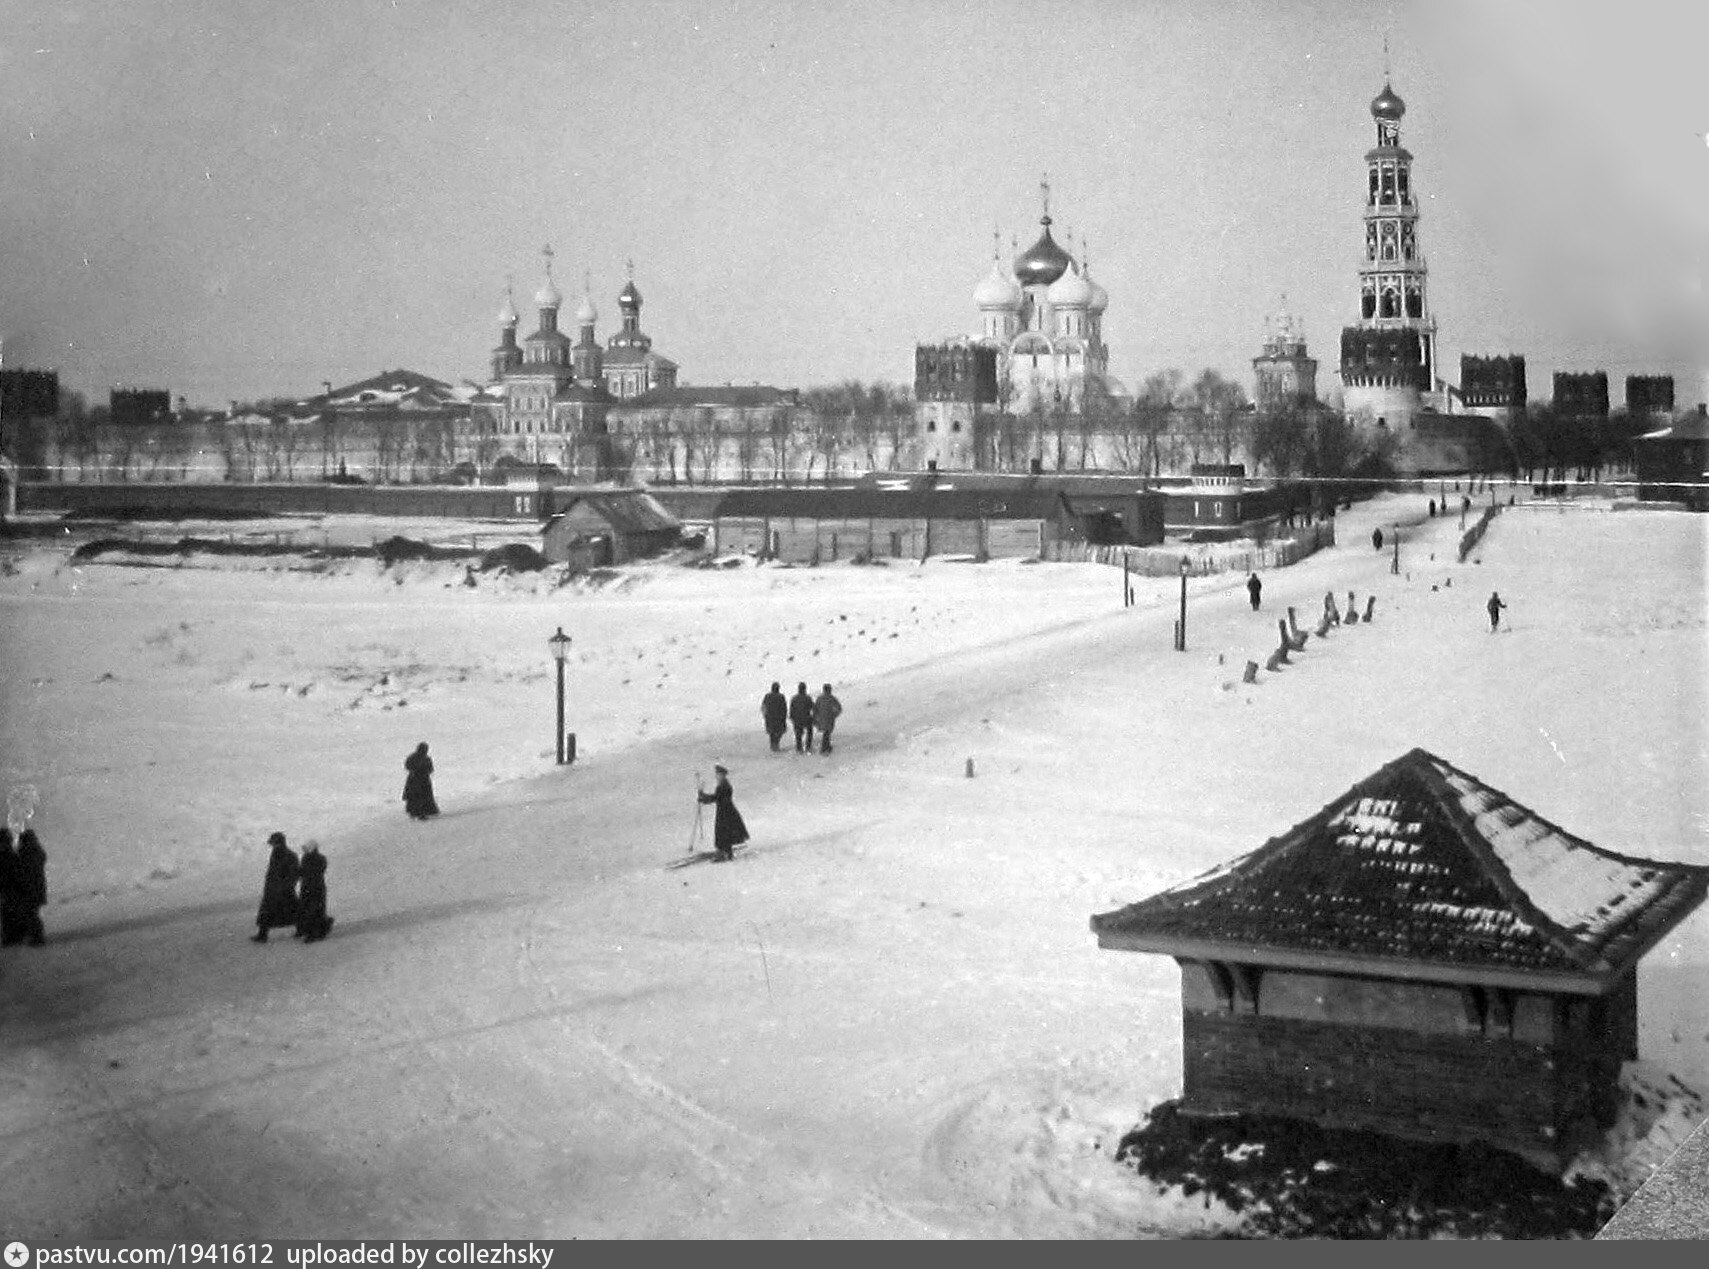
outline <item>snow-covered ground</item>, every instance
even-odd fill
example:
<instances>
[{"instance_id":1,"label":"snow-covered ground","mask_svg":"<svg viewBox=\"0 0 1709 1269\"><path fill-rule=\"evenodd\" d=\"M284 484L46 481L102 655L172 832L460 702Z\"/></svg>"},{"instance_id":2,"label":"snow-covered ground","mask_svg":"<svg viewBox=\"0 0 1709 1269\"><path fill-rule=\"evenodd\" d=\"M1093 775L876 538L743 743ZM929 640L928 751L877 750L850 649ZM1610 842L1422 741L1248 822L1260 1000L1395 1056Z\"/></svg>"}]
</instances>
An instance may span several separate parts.
<instances>
[{"instance_id":1,"label":"snow-covered ground","mask_svg":"<svg viewBox=\"0 0 1709 1269\"><path fill-rule=\"evenodd\" d=\"M1404 750L1422 745L1590 841L1633 854L1709 862L1705 517L1595 505L1507 510L1467 564L1455 563L1458 517L1426 519L1422 494L1385 496L1341 515L1340 546L1265 578L1263 612L1251 613L1239 574L1190 582L1187 654L1172 651L1177 582L1138 579L1138 608L1122 609L1120 571L1094 565L644 566L561 587L552 575L464 580L460 566L199 558L164 568L70 563L63 549L13 550L0 581L0 784L40 791L35 823L49 853L48 947L0 954L0 1157L9 1230L39 1237L849 1236L1122 1237L1215 1224L1219 1212L1150 1194L1109 1156L1146 1108L1179 1092L1179 975L1168 959L1098 951L1086 919L1260 845ZM1709 913L1699 912L1649 954L1640 972L1641 1080L1709 1088ZM271 829L325 849L336 932L323 944L247 943ZM758 700L771 681L834 684L846 708L831 757L767 752ZM663 869L692 843L696 774L725 761L755 843L735 865ZM1287 604L1311 625L1327 590L1377 596L1375 624L1341 628L1250 686L1240 670L1272 649ZM420 825L401 814L402 758L422 739L431 743L442 818ZM554 767L552 631L574 637L567 684L578 762ZM1622 1151L1638 1173L1691 1123L1664 1106ZM1399 520L1407 528L1398 577L1367 537ZM1489 636L1482 605L1497 588L1512 628Z\"/></svg>"}]
</instances>

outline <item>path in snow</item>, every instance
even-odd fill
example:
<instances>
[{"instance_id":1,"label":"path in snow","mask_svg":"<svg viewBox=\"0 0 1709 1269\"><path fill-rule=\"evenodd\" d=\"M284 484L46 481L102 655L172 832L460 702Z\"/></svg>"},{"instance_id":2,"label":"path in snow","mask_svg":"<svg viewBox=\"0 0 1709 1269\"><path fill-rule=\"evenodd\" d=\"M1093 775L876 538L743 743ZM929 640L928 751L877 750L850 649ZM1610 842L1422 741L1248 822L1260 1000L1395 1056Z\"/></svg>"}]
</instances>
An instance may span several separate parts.
<instances>
[{"instance_id":1,"label":"path in snow","mask_svg":"<svg viewBox=\"0 0 1709 1269\"><path fill-rule=\"evenodd\" d=\"M1413 578L1389 576L1388 556L1348 547L1267 576L1264 612L1250 613L1238 576L1193 586L1186 655L1170 649L1173 604L1122 612L839 687L847 710L832 758L766 753L754 720L704 727L452 802L427 826L394 815L324 839L337 929L326 944L246 944L262 857L62 913L50 948L4 962L5 1026L15 1056L0 1082L0 1162L23 1229L37 1237L644 1236L1130 1236L1155 1215L1106 1155L1143 1108L1179 1086L1178 975L1167 959L1098 952L1085 919L1259 844L1412 744L1424 744L1596 841L1595 793L1563 797L1534 728L1624 790L1671 787L1641 746L1642 718L1556 693L1493 709L1491 702L1586 659L1547 628L1558 608L1523 586L1548 561L1503 559L1539 528L1515 512L1493 526L1480 565L1452 565L1453 520L1434 520L1408 537ZM735 864L664 871L689 842L694 771L727 761L756 852ZM1378 595L1376 624L1337 630L1252 688L1238 685L1242 661L1268 651L1288 602L1311 625L1326 589ZM1704 971L1704 938L1658 947L1659 971L1646 979L1645 1049L1657 1048L1656 1023L1706 1030L1680 988ZM1704 812L1697 790L1611 846L1643 854ZM1702 660L1664 631L1645 636L1662 675ZM1483 634L1486 584L1510 595L1515 634ZM1624 662L1600 668L1610 694L1647 682L1647 670ZM1689 1033L1667 1056L1701 1061L1702 1043ZM1678 760L1678 724L1649 744Z\"/></svg>"}]
</instances>

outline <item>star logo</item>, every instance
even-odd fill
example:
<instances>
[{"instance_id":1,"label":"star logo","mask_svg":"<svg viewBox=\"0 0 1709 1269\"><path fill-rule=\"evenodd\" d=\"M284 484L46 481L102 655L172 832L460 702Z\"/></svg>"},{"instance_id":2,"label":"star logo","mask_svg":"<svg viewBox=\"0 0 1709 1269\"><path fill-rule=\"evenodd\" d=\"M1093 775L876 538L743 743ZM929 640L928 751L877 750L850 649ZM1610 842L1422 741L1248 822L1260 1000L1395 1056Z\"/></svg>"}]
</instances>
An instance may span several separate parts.
<instances>
[{"instance_id":1,"label":"star logo","mask_svg":"<svg viewBox=\"0 0 1709 1269\"><path fill-rule=\"evenodd\" d=\"M5 1265L12 1269L20 1269L29 1263L30 1255L28 1247L21 1242L13 1241L5 1245L4 1254Z\"/></svg>"}]
</instances>

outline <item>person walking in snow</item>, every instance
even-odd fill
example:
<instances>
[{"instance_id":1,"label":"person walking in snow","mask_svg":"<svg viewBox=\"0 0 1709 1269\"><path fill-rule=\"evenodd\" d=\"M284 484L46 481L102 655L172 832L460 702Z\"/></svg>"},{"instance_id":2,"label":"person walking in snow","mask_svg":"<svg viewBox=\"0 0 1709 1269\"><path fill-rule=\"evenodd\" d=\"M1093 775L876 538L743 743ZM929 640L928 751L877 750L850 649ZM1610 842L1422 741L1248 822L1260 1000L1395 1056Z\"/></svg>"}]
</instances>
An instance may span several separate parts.
<instances>
[{"instance_id":1,"label":"person walking in snow","mask_svg":"<svg viewBox=\"0 0 1709 1269\"><path fill-rule=\"evenodd\" d=\"M762 698L762 716L772 751L779 751L781 740L787 728L789 713L788 702L782 693L778 682L773 682L768 693Z\"/></svg>"},{"instance_id":2,"label":"person walking in snow","mask_svg":"<svg viewBox=\"0 0 1709 1269\"><path fill-rule=\"evenodd\" d=\"M1486 608L1489 619L1491 633L1497 632L1501 611L1508 606L1500 598L1498 592L1492 591L1491 598L1487 601Z\"/></svg>"},{"instance_id":3,"label":"person walking in snow","mask_svg":"<svg viewBox=\"0 0 1709 1269\"><path fill-rule=\"evenodd\" d=\"M23 918L21 900L21 865L14 847L14 837L9 827L0 827L0 946L11 946L23 941Z\"/></svg>"},{"instance_id":4,"label":"person walking in snow","mask_svg":"<svg viewBox=\"0 0 1709 1269\"><path fill-rule=\"evenodd\" d=\"M316 842L311 840L305 847L301 860L296 935L309 944L323 939L329 932L334 920L326 914L327 896L325 877L327 863Z\"/></svg>"},{"instance_id":5,"label":"person walking in snow","mask_svg":"<svg viewBox=\"0 0 1709 1269\"><path fill-rule=\"evenodd\" d=\"M813 702L813 721L820 733L821 754L828 754L832 752L831 738L838 718L842 710L841 704L832 692L832 685L825 682L820 696Z\"/></svg>"},{"instance_id":6,"label":"person walking in snow","mask_svg":"<svg viewBox=\"0 0 1709 1269\"><path fill-rule=\"evenodd\" d=\"M800 682L796 693L789 701L789 717L794 729L795 748L798 753L812 751L814 738L814 702L807 690L805 682Z\"/></svg>"},{"instance_id":7,"label":"person walking in snow","mask_svg":"<svg viewBox=\"0 0 1709 1269\"><path fill-rule=\"evenodd\" d=\"M415 750L406 759L404 764L407 774L403 794L403 801L408 814L412 819L424 820L440 814L435 800L431 777L435 766L429 756L427 742L420 742Z\"/></svg>"},{"instance_id":8,"label":"person walking in snow","mask_svg":"<svg viewBox=\"0 0 1709 1269\"><path fill-rule=\"evenodd\" d=\"M697 792L698 803L715 805L714 830L714 846L717 859L721 861L732 860L735 847L749 840L745 824L733 801L733 787L728 778L728 768L716 763L713 768L717 778L714 789L710 794L701 785Z\"/></svg>"},{"instance_id":9,"label":"person walking in snow","mask_svg":"<svg viewBox=\"0 0 1709 1269\"><path fill-rule=\"evenodd\" d=\"M267 838L271 849L261 900L256 918L258 929L251 941L266 943L270 928L295 925L299 916L296 889L300 868L298 857L288 846L284 834L275 831Z\"/></svg>"},{"instance_id":10,"label":"person walking in snow","mask_svg":"<svg viewBox=\"0 0 1709 1269\"><path fill-rule=\"evenodd\" d=\"M40 946L46 941L40 911L47 901L45 866L46 855L33 828L25 828L20 835L16 856L17 911L19 916L21 941L33 946Z\"/></svg>"},{"instance_id":11,"label":"person walking in snow","mask_svg":"<svg viewBox=\"0 0 1709 1269\"><path fill-rule=\"evenodd\" d=\"M1371 539L1374 549L1381 551L1383 544L1383 535L1380 528L1376 528L1372 530Z\"/></svg>"},{"instance_id":12,"label":"person walking in snow","mask_svg":"<svg viewBox=\"0 0 1709 1269\"><path fill-rule=\"evenodd\" d=\"M1260 607L1262 584L1256 573L1252 572L1249 576L1246 585L1249 594L1252 611L1258 611Z\"/></svg>"}]
</instances>

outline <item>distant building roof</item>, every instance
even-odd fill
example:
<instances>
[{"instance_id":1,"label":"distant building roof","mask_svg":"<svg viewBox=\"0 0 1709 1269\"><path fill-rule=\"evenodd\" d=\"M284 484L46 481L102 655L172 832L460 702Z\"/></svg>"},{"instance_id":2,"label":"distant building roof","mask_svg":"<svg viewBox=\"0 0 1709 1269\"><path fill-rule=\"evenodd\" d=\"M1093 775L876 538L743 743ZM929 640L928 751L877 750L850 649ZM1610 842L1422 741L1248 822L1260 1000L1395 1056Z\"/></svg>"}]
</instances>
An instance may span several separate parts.
<instances>
[{"instance_id":1,"label":"distant building roof","mask_svg":"<svg viewBox=\"0 0 1709 1269\"><path fill-rule=\"evenodd\" d=\"M1366 778L1314 816L1258 849L1191 881L1090 921L1102 947L1196 958L1396 978L1538 987L1540 979L1557 990L1599 994L1702 901L1709 886L1709 868L1633 858L1604 850L1566 832L1423 749L1414 749Z\"/></svg>"},{"instance_id":2,"label":"distant building roof","mask_svg":"<svg viewBox=\"0 0 1709 1269\"><path fill-rule=\"evenodd\" d=\"M437 409L463 405L479 390L471 385L456 386L410 370L398 369L387 371L303 401L298 405L322 409L356 409L391 406L420 409Z\"/></svg>"},{"instance_id":3,"label":"distant building roof","mask_svg":"<svg viewBox=\"0 0 1709 1269\"><path fill-rule=\"evenodd\" d=\"M1642 434L1638 440L1709 440L1709 413L1700 407L1679 417L1669 426Z\"/></svg>"},{"instance_id":4,"label":"distant building roof","mask_svg":"<svg viewBox=\"0 0 1709 1269\"><path fill-rule=\"evenodd\" d=\"M799 404L799 390L760 385L741 387L726 386L721 387L686 385L669 388L656 388L623 402L624 407L726 407L747 408L787 404Z\"/></svg>"}]
</instances>

